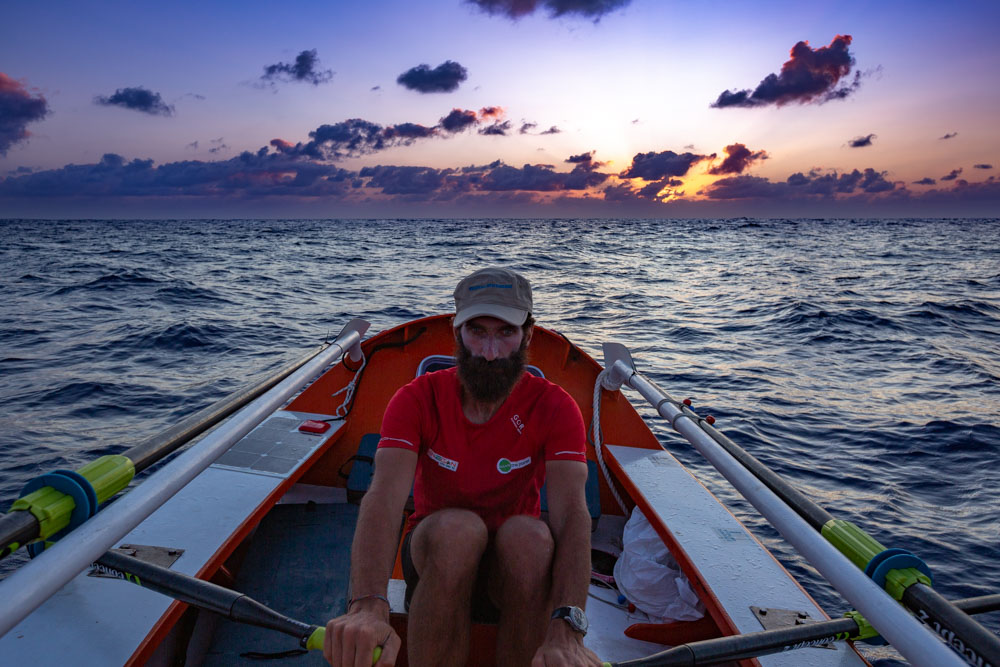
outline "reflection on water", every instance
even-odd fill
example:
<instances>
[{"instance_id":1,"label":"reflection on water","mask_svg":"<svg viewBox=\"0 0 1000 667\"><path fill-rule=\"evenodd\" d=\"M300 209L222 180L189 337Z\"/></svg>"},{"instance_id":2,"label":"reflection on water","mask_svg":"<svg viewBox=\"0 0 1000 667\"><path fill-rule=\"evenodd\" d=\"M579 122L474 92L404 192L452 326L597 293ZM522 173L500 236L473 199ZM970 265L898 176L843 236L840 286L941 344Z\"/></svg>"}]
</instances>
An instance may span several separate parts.
<instances>
[{"instance_id":1,"label":"reflection on water","mask_svg":"<svg viewBox=\"0 0 1000 667\"><path fill-rule=\"evenodd\" d=\"M1000 250L995 242L997 221L901 221L727 220L400 221L0 222L3 306L0 310L0 494L7 499L43 468L79 466L99 453L119 451L301 353L354 317L370 319L373 333L413 318L452 310L451 291L460 278L483 265L504 263L528 275L533 285L539 324L558 330L600 360L600 343L611 339L629 345L641 369L674 396L694 396L697 408L718 418L721 429L836 515L864 526L885 545L910 549L932 565L938 588L951 598L1000 591L1000 375ZM654 431L683 462L696 470L833 615L847 607L664 423Z\"/></svg>"}]
</instances>

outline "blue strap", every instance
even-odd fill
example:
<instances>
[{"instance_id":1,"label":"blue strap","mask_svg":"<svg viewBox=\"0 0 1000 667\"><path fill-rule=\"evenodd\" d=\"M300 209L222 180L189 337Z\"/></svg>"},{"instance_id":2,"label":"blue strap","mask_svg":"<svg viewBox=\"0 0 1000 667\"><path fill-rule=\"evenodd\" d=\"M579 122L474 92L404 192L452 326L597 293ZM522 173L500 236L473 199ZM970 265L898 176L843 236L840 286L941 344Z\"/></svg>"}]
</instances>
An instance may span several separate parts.
<instances>
[{"instance_id":1,"label":"blue strap","mask_svg":"<svg viewBox=\"0 0 1000 667\"><path fill-rule=\"evenodd\" d=\"M70 521L67 527L48 537L46 541L53 541L57 540L96 514L98 506L97 494L92 485L87 479L75 471L65 470L56 470L29 481L20 492L19 499L41 488L48 486L71 497L75 505L71 515ZM27 545L28 554L33 558L45 549L45 541Z\"/></svg>"}]
</instances>

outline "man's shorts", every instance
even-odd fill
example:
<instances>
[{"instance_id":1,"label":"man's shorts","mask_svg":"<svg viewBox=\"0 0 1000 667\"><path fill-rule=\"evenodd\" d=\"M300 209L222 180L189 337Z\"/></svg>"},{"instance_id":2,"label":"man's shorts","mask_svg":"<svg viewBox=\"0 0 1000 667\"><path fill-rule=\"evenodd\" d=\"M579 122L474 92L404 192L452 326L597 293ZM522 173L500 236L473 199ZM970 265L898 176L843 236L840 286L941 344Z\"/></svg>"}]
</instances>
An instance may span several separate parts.
<instances>
[{"instance_id":1,"label":"man's shorts","mask_svg":"<svg viewBox=\"0 0 1000 667\"><path fill-rule=\"evenodd\" d=\"M500 614L499 610L493 603L489 595L489 569L485 564L494 547L491 537L487 550L480 562L472 596L472 618L474 622L494 624L498 622ZM410 530L404 537L401 555L401 564L406 586L404 606L408 612L413 593L419 581L419 577L410 555L410 540L414 531Z\"/></svg>"}]
</instances>

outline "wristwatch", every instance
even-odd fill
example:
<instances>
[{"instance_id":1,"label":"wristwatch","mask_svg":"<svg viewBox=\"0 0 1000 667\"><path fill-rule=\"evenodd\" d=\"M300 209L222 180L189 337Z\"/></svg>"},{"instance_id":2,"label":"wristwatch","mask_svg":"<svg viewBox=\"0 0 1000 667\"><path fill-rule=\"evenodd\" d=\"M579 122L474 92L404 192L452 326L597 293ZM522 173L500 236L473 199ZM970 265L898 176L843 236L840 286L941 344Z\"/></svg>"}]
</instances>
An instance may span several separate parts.
<instances>
[{"instance_id":1,"label":"wristwatch","mask_svg":"<svg viewBox=\"0 0 1000 667\"><path fill-rule=\"evenodd\" d=\"M550 618L553 619L564 619L574 631L586 636L589 625L588 620L584 612L581 608L574 606L563 606L554 610Z\"/></svg>"}]
</instances>

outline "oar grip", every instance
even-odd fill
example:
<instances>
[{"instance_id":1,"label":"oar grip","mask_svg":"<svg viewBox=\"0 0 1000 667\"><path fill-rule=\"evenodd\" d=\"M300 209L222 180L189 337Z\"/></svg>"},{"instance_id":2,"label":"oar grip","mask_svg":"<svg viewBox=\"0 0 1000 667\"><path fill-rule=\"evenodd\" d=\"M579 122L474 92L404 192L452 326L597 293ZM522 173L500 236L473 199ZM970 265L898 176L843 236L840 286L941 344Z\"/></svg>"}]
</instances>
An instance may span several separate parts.
<instances>
[{"instance_id":1,"label":"oar grip","mask_svg":"<svg viewBox=\"0 0 1000 667\"><path fill-rule=\"evenodd\" d=\"M322 650L325 637L325 627L316 627L306 640L304 647L310 650ZM373 652L372 665L376 664L380 658L382 653L382 646L376 646Z\"/></svg>"}]
</instances>

